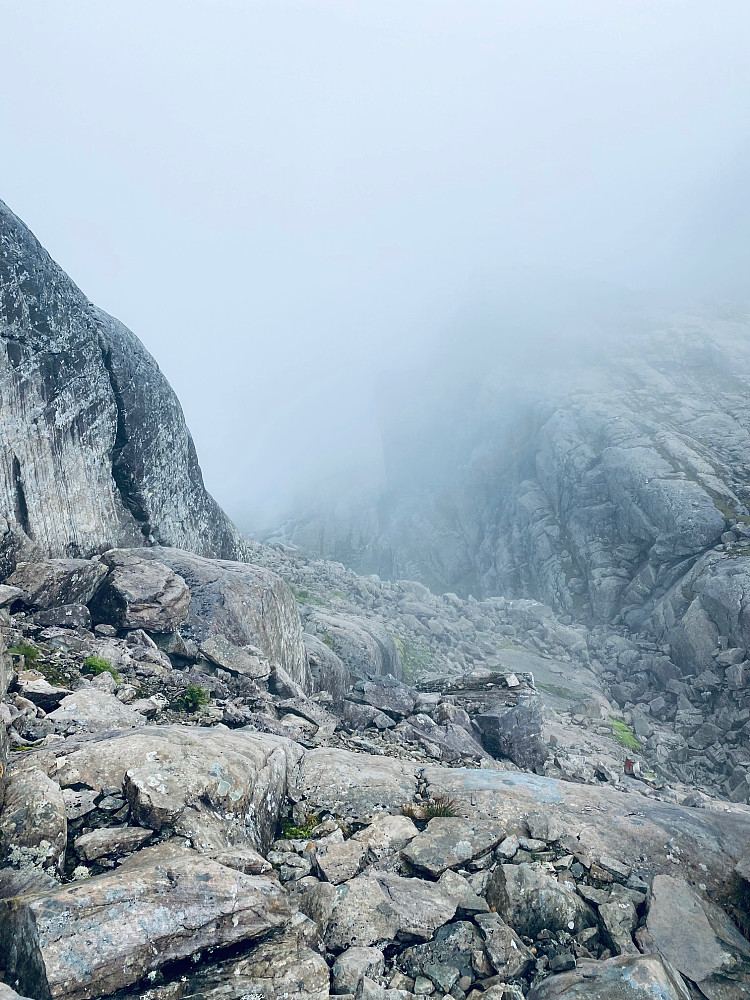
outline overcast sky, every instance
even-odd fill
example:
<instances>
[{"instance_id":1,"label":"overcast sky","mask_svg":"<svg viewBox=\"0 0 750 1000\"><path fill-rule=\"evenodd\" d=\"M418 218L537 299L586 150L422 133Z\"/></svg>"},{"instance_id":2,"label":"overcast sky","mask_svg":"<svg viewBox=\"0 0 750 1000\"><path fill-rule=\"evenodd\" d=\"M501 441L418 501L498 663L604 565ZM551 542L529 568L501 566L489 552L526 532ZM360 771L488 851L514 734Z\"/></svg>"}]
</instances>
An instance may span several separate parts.
<instances>
[{"instance_id":1,"label":"overcast sky","mask_svg":"<svg viewBox=\"0 0 750 1000\"><path fill-rule=\"evenodd\" d=\"M518 265L639 289L661 287L726 296L747 295L750 84L750 4L745 0L116 0L2 0L2 87L0 91L0 194L94 302L129 324L155 356L181 398L210 490L237 517L305 491L326 468L343 469L377 452L373 397L380 379L413 366L448 329L461 332L460 317Z\"/></svg>"}]
</instances>

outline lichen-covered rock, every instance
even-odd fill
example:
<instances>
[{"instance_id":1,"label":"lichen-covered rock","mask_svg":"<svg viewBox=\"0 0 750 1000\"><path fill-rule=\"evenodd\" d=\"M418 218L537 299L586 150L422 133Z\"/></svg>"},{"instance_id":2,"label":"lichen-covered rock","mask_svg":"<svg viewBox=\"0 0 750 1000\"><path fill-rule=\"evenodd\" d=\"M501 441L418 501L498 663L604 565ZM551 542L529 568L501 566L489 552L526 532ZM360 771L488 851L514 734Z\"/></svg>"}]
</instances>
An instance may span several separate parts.
<instances>
[{"instance_id":1,"label":"lichen-covered rock","mask_svg":"<svg viewBox=\"0 0 750 1000\"><path fill-rule=\"evenodd\" d=\"M95 308L46 253L22 222L0 201L0 497L0 512L7 518L0 554L5 575L34 548L39 557L87 557L108 548L153 542L182 546L205 555L244 559L247 550L237 531L205 490L192 441L178 401L158 367L134 335L116 320Z\"/></svg>"},{"instance_id":2,"label":"lichen-covered rock","mask_svg":"<svg viewBox=\"0 0 750 1000\"><path fill-rule=\"evenodd\" d=\"M368 947L379 943L386 944L402 935L429 940L437 929L452 919L456 910L456 903L435 884L414 878L407 878L376 871L358 877L338 887L336 898L325 934L326 945L333 951L340 951L353 946Z\"/></svg>"},{"instance_id":3,"label":"lichen-covered rock","mask_svg":"<svg viewBox=\"0 0 750 1000\"><path fill-rule=\"evenodd\" d=\"M6 981L15 988L39 998L82 1000L104 996L133 984L166 963L190 956L204 948L221 947L257 939L288 922L291 914L280 884L263 876L248 876L198 856L175 859L163 867L138 866L29 896L0 901L0 947L6 959Z\"/></svg>"},{"instance_id":4,"label":"lichen-covered rock","mask_svg":"<svg viewBox=\"0 0 750 1000\"><path fill-rule=\"evenodd\" d=\"M42 610L51 609L62 605L87 604L98 590L107 573L107 568L100 561L84 559L50 559L38 561L18 563L13 573L8 579L8 584L20 588L24 593L24 599L29 606Z\"/></svg>"},{"instance_id":5,"label":"lichen-covered rock","mask_svg":"<svg viewBox=\"0 0 750 1000\"><path fill-rule=\"evenodd\" d=\"M214 646L209 648L213 659L221 653L226 657L234 646L238 654L257 655L257 647L271 664L278 663L292 679L306 691L312 690L302 635L302 629L296 600L287 585L274 573L260 566L232 561L207 559L179 549L154 547L129 550L126 558L162 563L183 579L189 588L191 599L188 618L180 630L184 638L193 640L199 645L210 640L220 640L221 650Z\"/></svg>"},{"instance_id":6,"label":"lichen-covered rock","mask_svg":"<svg viewBox=\"0 0 750 1000\"><path fill-rule=\"evenodd\" d=\"M32 863L37 867L52 867L61 871L64 863L67 834L67 821L65 804L59 784L38 768L28 765L14 769L8 781L5 791L5 802L0 814L0 847L3 855L21 864Z\"/></svg>"}]
</instances>

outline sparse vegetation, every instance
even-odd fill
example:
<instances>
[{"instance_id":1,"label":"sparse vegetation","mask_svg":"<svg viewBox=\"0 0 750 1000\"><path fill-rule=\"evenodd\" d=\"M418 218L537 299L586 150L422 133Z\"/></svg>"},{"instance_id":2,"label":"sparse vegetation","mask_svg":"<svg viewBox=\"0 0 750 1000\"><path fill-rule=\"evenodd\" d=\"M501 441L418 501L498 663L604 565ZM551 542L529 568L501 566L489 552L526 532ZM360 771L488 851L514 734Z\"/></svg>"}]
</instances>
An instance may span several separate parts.
<instances>
[{"instance_id":1,"label":"sparse vegetation","mask_svg":"<svg viewBox=\"0 0 750 1000\"><path fill-rule=\"evenodd\" d=\"M291 583L287 583L297 601L301 603L316 606L325 606L326 602L305 588L298 587Z\"/></svg>"},{"instance_id":2,"label":"sparse vegetation","mask_svg":"<svg viewBox=\"0 0 750 1000\"><path fill-rule=\"evenodd\" d=\"M288 840L305 839L310 839L312 832L320 823L320 818L314 814L308 814L305 818L304 824L296 826L290 818L281 818L281 837Z\"/></svg>"},{"instance_id":3,"label":"sparse vegetation","mask_svg":"<svg viewBox=\"0 0 750 1000\"><path fill-rule=\"evenodd\" d=\"M402 807L402 814L417 821L428 821L437 817L459 817L461 814L457 800L449 796L440 794L431 798L424 804L409 803Z\"/></svg>"},{"instance_id":4,"label":"sparse vegetation","mask_svg":"<svg viewBox=\"0 0 750 1000\"><path fill-rule=\"evenodd\" d=\"M394 637L402 665L404 679L408 681L416 678L421 671L427 671L433 666L434 656L432 651L424 645L397 637Z\"/></svg>"},{"instance_id":5,"label":"sparse vegetation","mask_svg":"<svg viewBox=\"0 0 750 1000\"><path fill-rule=\"evenodd\" d=\"M195 712L200 708L208 704L210 700L209 692L201 686L193 684L189 684L183 693L177 700L175 704L178 710L191 713Z\"/></svg>"},{"instance_id":6,"label":"sparse vegetation","mask_svg":"<svg viewBox=\"0 0 750 1000\"><path fill-rule=\"evenodd\" d=\"M612 720L612 726L613 734L616 740L625 748L632 751L640 751L642 748L641 744L633 732L624 721L618 720Z\"/></svg>"},{"instance_id":7,"label":"sparse vegetation","mask_svg":"<svg viewBox=\"0 0 750 1000\"><path fill-rule=\"evenodd\" d=\"M40 651L38 648L30 644L20 643L9 648L8 652L15 656L23 656L27 662L35 663L39 657Z\"/></svg>"},{"instance_id":8,"label":"sparse vegetation","mask_svg":"<svg viewBox=\"0 0 750 1000\"><path fill-rule=\"evenodd\" d=\"M101 675L106 672L111 674L115 681L119 681L119 676L117 672L108 660L104 658L92 655L86 658L83 663L83 673L95 676Z\"/></svg>"},{"instance_id":9,"label":"sparse vegetation","mask_svg":"<svg viewBox=\"0 0 750 1000\"><path fill-rule=\"evenodd\" d=\"M321 637L321 640L329 649L334 650L334 644L332 639L330 635L325 631Z\"/></svg>"}]
</instances>

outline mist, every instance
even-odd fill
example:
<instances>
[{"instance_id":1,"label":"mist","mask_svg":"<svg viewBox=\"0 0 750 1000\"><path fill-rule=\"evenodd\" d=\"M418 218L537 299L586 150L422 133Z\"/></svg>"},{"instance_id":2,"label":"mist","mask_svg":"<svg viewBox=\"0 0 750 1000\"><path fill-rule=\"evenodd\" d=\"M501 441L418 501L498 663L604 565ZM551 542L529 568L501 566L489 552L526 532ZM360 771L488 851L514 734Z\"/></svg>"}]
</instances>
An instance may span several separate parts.
<instances>
[{"instance_id":1,"label":"mist","mask_svg":"<svg viewBox=\"0 0 750 1000\"><path fill-rule=\"evenodd\" d=\"M454 391L457 398L488 365L554 363L643 322L644 315L746 301L750 282L750 60L750 8L743 2L601 0L376 2L255 0L105 4L91 0L11 0L2 10L4 85L0 95L1 195L94 302L129 325L156 358L182 402L209 489L243 527L264 527L314 498L366 491L387 480L382 429L419 419L419 400Z\"/></svg>"}]
</instances>

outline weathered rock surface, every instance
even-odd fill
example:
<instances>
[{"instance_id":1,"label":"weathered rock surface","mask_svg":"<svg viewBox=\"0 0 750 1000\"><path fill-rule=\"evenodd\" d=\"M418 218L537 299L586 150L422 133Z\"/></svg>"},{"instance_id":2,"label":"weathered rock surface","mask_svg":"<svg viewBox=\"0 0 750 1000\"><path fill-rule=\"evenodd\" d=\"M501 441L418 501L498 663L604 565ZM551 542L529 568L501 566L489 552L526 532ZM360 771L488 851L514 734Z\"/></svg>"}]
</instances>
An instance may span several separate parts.
<instances>
[{"instance_id":1,"label":"weathered rock surface","mask_svg":"<svg viewBox=\"0 0 750 1000\"><path fill-rule=\"evenodd\" d=\"M59 707L49 713L48 718L61 733L74 732L79 729L95 731L137 727L146 723L146 717L128 705L124 704L111 694L93 687L84 688L64 697L60 702Z\"/></svg>"},{"instance_id":2,"label":"weathered rock surface","mask_svg":"<svg viewBox=\"0 0 750 1000\"><path fill-rule=\"evenodd\" d=\"M49 559L49 560L18 563L7 584L20 588L25 594L24 600L32 607L43 610L50 609L61 605L86 604L92 599L107 574L107 567L100 562L86 559Z\"/></svg>"},{"instance_id":3,"label":"weathered rock surface","mask_svg":"<svg viewBox=\"0 0 750 1000\"><path fill-rule=\"evenodd\" d=\"M457 817L437 817L429 821L427 828L408 844L401 852L402 856L416 868L433 876L438 876L447 869L457 867L465 862L484 855L494 848L504 836L504 828L497 823L482 821L477 822Z\"/></svg>"},{"instance_id":4,"label":"weathered rock surface","mask_svg":"<svg viewBox=\"0 0 750 1000\"><path fill-rule=\"evenodd\" d=\"M292 679L305 690L312 689L296 602L288 587L277 575L260 566L223 560L207 559L173 548L141 548L128 551L127 558L162 563L185 581L191 594L190 608L187 620L181 629L183 636L199 644L220 638L225 653L232 647L249 655L257 655L257 647L271 663L278 663Z\"/></svg>"},{"instance_id":5,"label":"weathered rock surface","mask_svg":"<svg viewBox=\"0 0 750 1000\"><path fill-rule=\"evenodd\" d=\"M596 916L578 895L546 874L541 873L527 864L504 864L497 866L492 875L487 890L487 900L491 908L497 911L510 926L520 934L535 938L543 930L554 932L567 931L575 934L596 924Z\"/></svg>"},{"instance_id":6,"label":"weathered rock surface","mask_svg":"<svg viewBox=\"0 0 750 1000\"><path fill-rule=\"evenodd\" d=\"M564 973L548 978L533 988L529 994L529 1000L641 1000L645 996L657 997L661 1000L689 1000L690 994L679 973L664 964L658 956L644 955L636 957L623 956L603 962L583 962L573 971Z\"/></svg>"},{"instance_id":7,"label":"weathered rock surface","mask_svg":"<svg viewBox=\"0 0 750 1000\"><path fill-rule=\"evenodd\" d=\"M706 983L705 991L711 996L712 989L716 989L715 978L740 979L746 983L744 992L750 992L750 946L726 917L711 904L704 902L683 880L666 875L656 875L651 886L646 927L655 947L663 958L685 976L700 985Z\"/></svg>"},{"instance_id":8,"label":"weathered rock surface","mask_svg":"<svg viewBox=\"0 0 750 1000\"><path fill-rule=\"evenodd\" d=\"M30 766L14 769L6 786L4 807L0 811L0 847L4 856L19 854L21 863L26 858L34 859L39 867L46 866L62 869L67 839L67 823L65 803L59 785L38 768Z\"/></svg>"},{"instance_id":9,"label":"weathered rock surface","mask_svg":"<svg viewBox=\"0 0 750 1000\"><path fill-rule=\"evenodd\" d=\"M683 870L696 880L716 886L726 886L728 875L750 840L750 817L745 807L699 810L653 799L642 802L636 809L632 796L609 786L586 786L530 774L475 769L427 767L424 773L431 795L446 794L461 802L469 801L477 817L497 820L510 832L526 835L525 815L543 807L572 840L568 842L592 860L605 855L614 855L648 873L671 873L673 869L665 844L671 843L678 847Z\"/></svg>"},{"instance_id":10,"label":"weathered rock surface","mask_svg":"<svg viewBox=\"0 0 750 1000\"><path fill-rule=\"evenodd\" d=\"M290 772L302 754L290 741L246 731L212 730L172 726L146 728L103 741L85 743L81 748L58 758L52 766L62 787L84 785L96 789L108 787L123 788L135 819L142 825L158 831L168 824L202 850L221 849L233 846L267 847L273 839Z\"/></svg>"},{"instance_id":11,"label":"weathered rock surface","mask_svg":"<svg viewBox=\"0 0 750 1000\"><path fill-rule=\"evenodd\" d=\"M402 807L413 800L417 786L415 770L408 762L333 749L320 749L306 753L290 784L290 795L302 811L328 811L347 820L367 821L380 812L400 812Z\"/></svg>"},{"instance_id":12,"label":"weathered rock surface","mask_svg":"<svg viewBox=\"0 0 750 1000\"><path fill-rule=\"evenodd\" d=\"M77 854L86 861L92 861L102 857L124 854L137 850L153 836L153 831L139 827L117 827L113 828L103 828L83 834L74 840L74 847Z\"/></svg>"},{"instance_id":13,"label":"weathered rock surface","mask_svg":"<svg viewBox=\"0 0 750 1000\"><path fill-rule=\"evenodd\" d=\"M144 539L224 558L244 557L245 547L236 530L205 490L194 448L177 399L154 361L129 329L93 306L50 258L22 222L0 202L0 396L4 403L0 409L0 508L8 523L2 547L7 575L24 552L29 538L41 557L86 557L114 546L142 544Z\"/></svg>"},{"instance_id":14,"label":"weathered rock surface","mask_svg":"<svg viewBox=\"0 0 750 1000\"><path fill-rule=\"evenodd\" d=\"M334 951L340 951L353 946L368 947L381 943L385 944L403 935L429 940L437 929L452 919L456 910L456 903L435 884L418 879L407 879L381 871L359 876L338 888L325 936L327 946Z\"/></svg>"},{"instance_id":15,"label":"weathered rock surface","mask_svg":"<svg viewBox=\"0 0 750 1000\"><path fill-rule=\"evenodd\" d=\"M316 635L327 643L345 665L353 677L371 677L390 674L395 678L401 678L402 666L397 646L393 638L383 626L371 620L351 615L340 616L316 612L307 618L307 628L313 628Z\"/></svg>"},{"instance_id":16,"label":"weathered rock surface","mask_svg":"<svg viewBox=\"0 0 750 1000\"><path fill-rule=\"evenodd\" d=\"M135 983L164 964L190 955L203 948L225 946L258 938L285 923L291 915L279 884L265 877L247 876L207 860L192 857L175 860L163 868L142 866L93 878L84 883L0 902L0 941L7 964L6 978L10 985L39 997L62 997L78 1000L103 996ZM102 923L102 913L106 908L106 922Z\"/></svg>"},{"instance_id":17,"label":"weathered rock surface","mask_svg":"<svg viewBox=\"0 0 750 1000\"><path fill-rule=\"evenodd\" d=\"M109 572L98 593L92 607L95 621L109 624L121 629L143 629L148 632L165 633L174 631L187 619L190 602L190 592L183 578L158 561L141 559L135 552L127 550L112 550L103 556L102 561L109 568Z\"/></svg>"}]
</instances>

